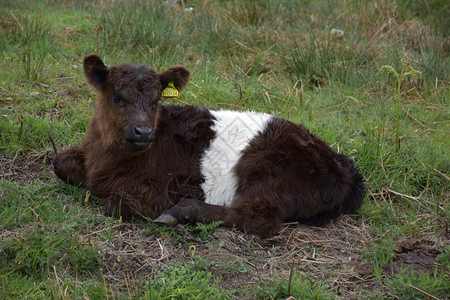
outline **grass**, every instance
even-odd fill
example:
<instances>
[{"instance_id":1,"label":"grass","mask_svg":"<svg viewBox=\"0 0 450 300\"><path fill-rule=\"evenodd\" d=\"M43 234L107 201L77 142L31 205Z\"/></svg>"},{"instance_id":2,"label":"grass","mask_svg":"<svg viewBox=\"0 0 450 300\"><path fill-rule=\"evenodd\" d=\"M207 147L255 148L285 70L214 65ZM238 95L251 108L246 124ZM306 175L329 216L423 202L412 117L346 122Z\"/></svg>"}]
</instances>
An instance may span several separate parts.
<instances>
[{"instance_id":1,"label":"grass","mask_svg":"<svg viewBox=\"0 0 450 300\"><path fill-rule=\"evenodd\" d=\"M450 70L447 4L443 1L261 1L192 0L173 5L163 1L82 1L5 1L0 8L0 227L0 298L179 299L194 298L227 299L240 298L269 299L286 298L291 295L298 299L396 298L409 299L450 296L450 270L448 229L450 218L449 74ZM266 241L234 231L218 228L219 224L167 228L149 223L125 223L103 216L99 199L86 196L86 190L64 184L54 177L49 159L53 151L47 136L50 131L60 149L76 144L83 138L95 105L95 96L83 78L81 61L84 54L98 52L109 66L125 62L144 63L159 71L174 65L186 65L193 73L191 81L176 104L190 103L207 107L268 112L304 125L339 151L353 157L367 181L368 190L363 206L357 215L343 218L322 229L287 225L277 237ZM401 71L403 58L422 74L421 78L404 78L400 84L393 76L379 71L384 64ZM343 37L331 34L332 28L344 31Z\"/></svg>"}]
</instances>

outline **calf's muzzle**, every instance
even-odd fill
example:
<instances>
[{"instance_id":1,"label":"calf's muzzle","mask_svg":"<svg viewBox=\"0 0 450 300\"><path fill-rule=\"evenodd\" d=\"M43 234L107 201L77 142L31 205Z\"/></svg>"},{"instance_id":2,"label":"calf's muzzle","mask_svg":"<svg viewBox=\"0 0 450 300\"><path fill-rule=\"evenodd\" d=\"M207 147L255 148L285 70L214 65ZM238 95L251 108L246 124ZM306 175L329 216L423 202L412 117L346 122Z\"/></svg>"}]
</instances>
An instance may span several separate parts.
<instances>
[{"instance_id":1,"label":"calf's muzzle","mask_svg":"<svg viewBox=\"0 0 450 300\"><path fill-rule=\"evenodd\" d=\"M151 126L147 125L139 125L135 126L129 126L125 133L125 139L132 150L140 151L145 150L148 146L155 138L154 130Z\"/></svg>"}]
</instances>

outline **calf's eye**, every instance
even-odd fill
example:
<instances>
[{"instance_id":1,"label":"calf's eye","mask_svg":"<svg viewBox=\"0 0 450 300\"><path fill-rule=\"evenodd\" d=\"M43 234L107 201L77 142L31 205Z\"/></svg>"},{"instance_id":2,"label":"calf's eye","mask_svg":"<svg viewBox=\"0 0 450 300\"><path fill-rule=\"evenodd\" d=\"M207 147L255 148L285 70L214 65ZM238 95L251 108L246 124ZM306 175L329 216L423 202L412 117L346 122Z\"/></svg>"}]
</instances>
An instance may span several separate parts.
<instances>
[{"instance_id":1,"label":"calf's eye","mask_svg":"<svg viewBox=\"0 0 450 300\"><path fill-rule=\"evenodd\" d=\"M156 108L158 105L159 101L162 101L161 95L158 95L154 101L153 100L152 108Z\"/></svg>"},{"instance_id":2,"label":"calf's eye","mask_svg":"<svg viewBox=\"0 0 450 300\"><path fill-rule=\"evenodd\" d=\"M112 99L115 104L119 105L123 105L125 101L123 95L119 92L114 90L112 94Z\"/></svg>"}]
</instances>

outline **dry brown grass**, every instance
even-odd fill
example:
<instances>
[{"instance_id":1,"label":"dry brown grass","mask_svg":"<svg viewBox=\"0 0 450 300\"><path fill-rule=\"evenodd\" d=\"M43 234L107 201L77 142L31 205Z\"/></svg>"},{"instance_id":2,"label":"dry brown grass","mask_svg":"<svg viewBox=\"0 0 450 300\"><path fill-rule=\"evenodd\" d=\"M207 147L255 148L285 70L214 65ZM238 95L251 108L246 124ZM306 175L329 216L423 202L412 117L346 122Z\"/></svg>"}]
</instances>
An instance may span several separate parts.
<instances>
[{"instance_id":1,"label":"dry brown grass","mask_svg":"<svg viewBox=\"0 0 450 300\"><path fill-rule=\"evenodd\" d=\"M221 288L232 289L250 288L255 284L263 284L278 278L288 281L290 274L308 276L323 280L336 296L342 295L347 299L360 299L369 293L373 296L387 296L389 289L377 278L373 276L373 264L361 258L364 250L374 245L369 226L348 216L344 216L324 227L311 227L294 224L286 224L278 235L270 239L262 240L251 235L226 229L217 229L212 234L213 239L208 242L200 239L182 225L170 230L183 237L183 243L160 234L149 232L146 224L121 224L85 235L87 241L102 244L103 274L110 289L113 290L122 286L127 282L136 282L142 279L154 279L156 270L166 267L173 262L187 264L200 260L205 260L214 278L220 278ZM383 276L393 276L409 265L416 272L424 271L432 274L435 264L435 257L444 250L445 245L449 245L449 235L422 234L413 238L402 238L395 242L397 246L397 258L383 268ZM105 231L113 232L113 242L103 239L100 234Z\"/></svg>"}]
</instances>

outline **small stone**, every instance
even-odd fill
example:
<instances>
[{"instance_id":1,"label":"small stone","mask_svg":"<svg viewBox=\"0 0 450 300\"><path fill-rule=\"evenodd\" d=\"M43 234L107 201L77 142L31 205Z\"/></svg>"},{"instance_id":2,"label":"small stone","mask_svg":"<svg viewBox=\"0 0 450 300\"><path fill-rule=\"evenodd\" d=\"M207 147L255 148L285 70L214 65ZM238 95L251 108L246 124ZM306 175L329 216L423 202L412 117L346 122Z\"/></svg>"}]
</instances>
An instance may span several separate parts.
<instances>
[{"instance_id":1,"label":"small stone","mask_svg":"<svg viewBox=\"0 0 450 300\"><path fill-rule=\"evenodd\" d=\"M332 37L337 38L338 38L338 39L343 37L344 35L344 31L343 31L339 29L333 28L332 30L331 28L330 34Z\"/></svg>"}]
</instances>

